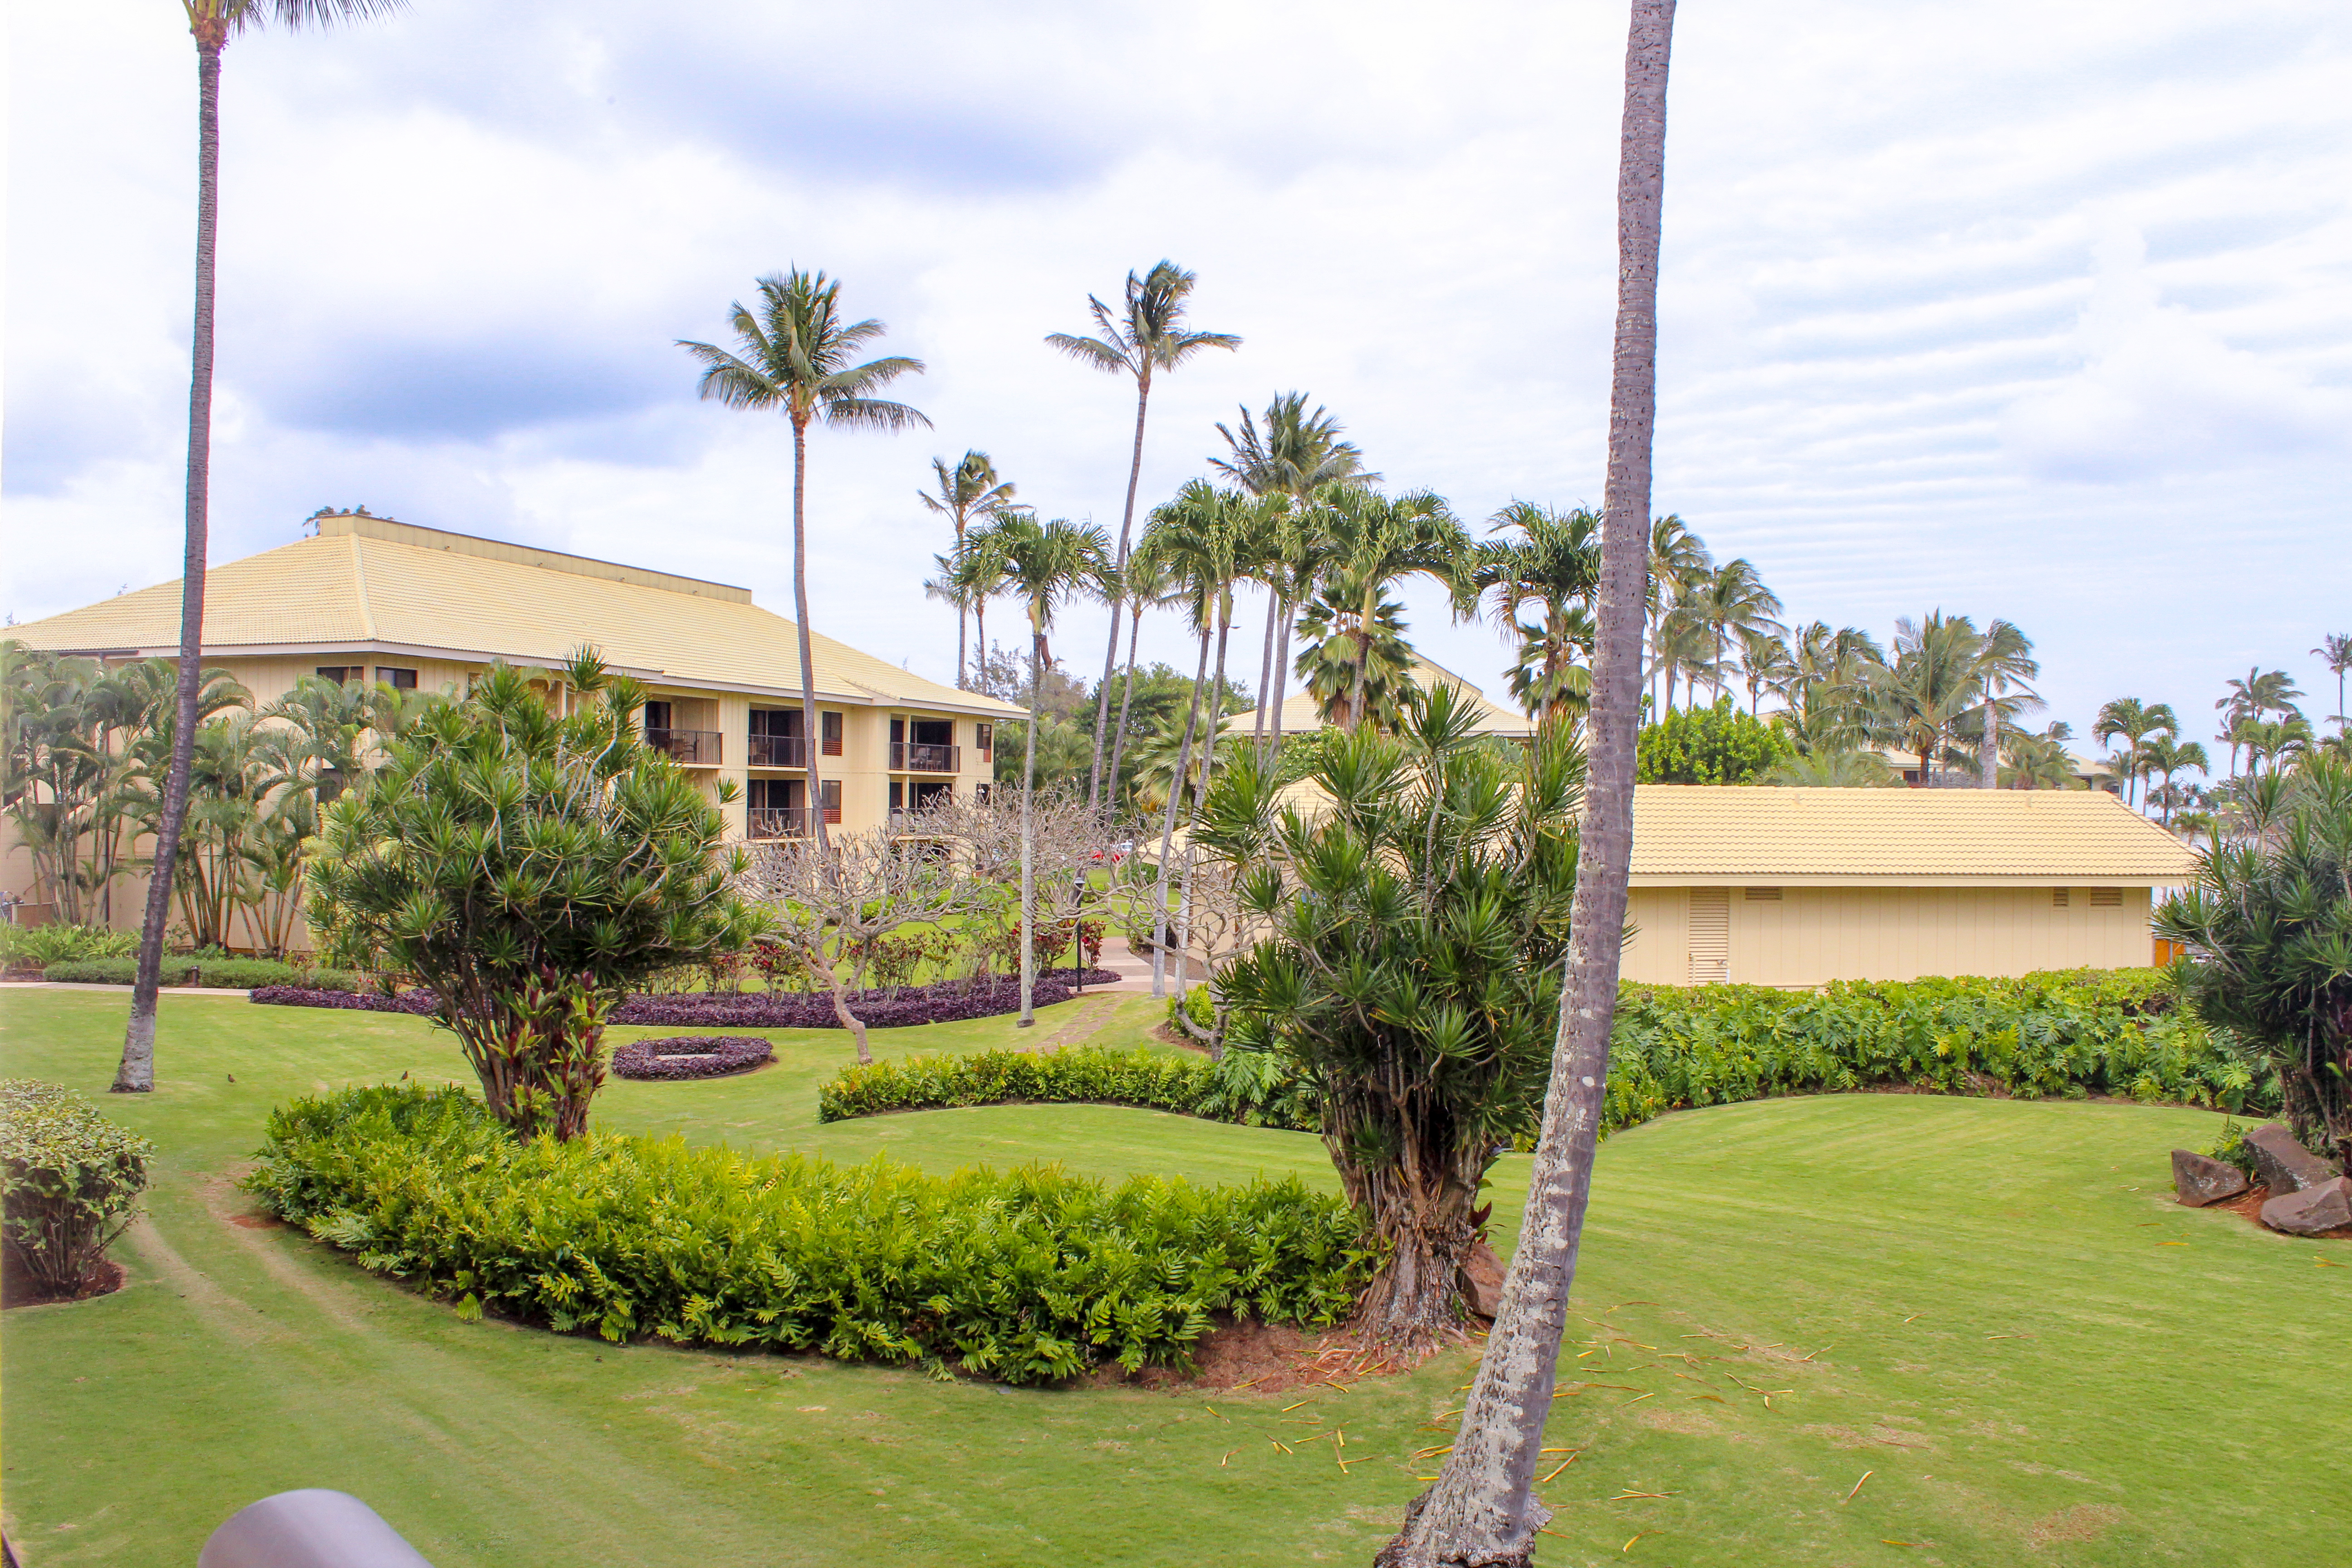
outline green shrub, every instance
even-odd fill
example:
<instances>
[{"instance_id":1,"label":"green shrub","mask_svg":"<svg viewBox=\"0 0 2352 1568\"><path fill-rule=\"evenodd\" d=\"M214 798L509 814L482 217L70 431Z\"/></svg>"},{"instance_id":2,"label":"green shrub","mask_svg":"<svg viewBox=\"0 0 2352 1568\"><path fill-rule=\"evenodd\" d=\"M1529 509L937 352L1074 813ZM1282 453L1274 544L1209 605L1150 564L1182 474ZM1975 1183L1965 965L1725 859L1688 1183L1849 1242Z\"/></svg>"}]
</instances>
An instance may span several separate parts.
<instances>
[{"instance_id":1,"label":"green shrub","mask_svg":"<svg viewBox=\"0 0 2352 1568\"><path fill-rule=\"evenodd\" d=\"M137 951L138 932L80 925L55 924L27 927L0 922L0 967L21 965L40 967L58 963L131 955Z\"/></svg>"},{"instance_id":2,"label":"green shrub","mask_svg":"<svg viewBox=\"0 0 2352 1568\"><path fill-rule=\"evenodd\" d=\"M2250 1129L2232 1118L2226 1118L2221 1136L2203 1152L2210 1157L2235 1166L2246 1176L2250 1184L2260 1184L2263 1179L2251 1150L2244 1141L2244 1134Z\"/></svg>"},{"instance_id":3,"label":"green shrub","mask_svg":"<svg viewBox=\"0 0 2352 1568\"><path fill-rule=\"evenodd\" d=\"M1639 782L1688 784L1748 784L1791 752L1789 742L1777 728L1737 709L1727 694L1708 708L1675 710L1656 722L1643 726L1637 736L1637 775Z\"/></svg>"},{"instance_id":4,"label":"green shrub","mask_svg":"<svg viewBox=\"0 0 2352 1568\"><path fill-rule=\"evenodd\" d=\"M830 1121L891 1111L1004 1103L1108 1103L1161 1110L1248 1125L1313 1131L1318 1125L1311 1104L1301 1104L1295 1079L1277 1059L1257 1052L1229 1051L1219 1063L1199 1057L1095 1047L1041 1054L1000 1049L961 1056L911 1058L847 1068L820 1088L819 1121Z\"/></svg>"},{"instance_id":5,"label":"green shrub","mask_svg":"<svg viewBox=\"0 0 2352 1568\"><path fill-rule=\"evenodd\" d=\"M169 986L196 985L204 988L248 989L268 985L295 985L320 990L355 991L364 988L364 978L352 971L299 967L275 960L229 958L205 959L168 956L161 963L161 984ZM47 965L43 978L57 982L130 985L136 980L136 958L109 958Z\"/></svg>"},{"instance_id":6,"label":"green shrub","mask_svg":"<svg viewBox=\"0 0 2352 1568\"><path fill-rule=\"evenodd\" d=\"M89 1282L111 1242L134 1217L136 1198L147 1186L152 1142L102 1118L87 1100L63 1088L24 1079L0 1080L0 1246L5 1247L8 1273L46 1296L73 1296Z\"/></svg>"},{"instance_id":7,"label":"green shrub","mask_svg":"<svg viewBox=\"0 0 2352 1568\"><path fill-rule=\"evenodd\" d=\"M1181 1032L1180 1016L1188 1016L1198 1030L1208 1031L1214 1026L1214 999L1207 984L1187 985L1181 995L1168 997L1166 1005L1166 1024L1171 1031Z\"/></svg>"},{"instance_id":8,"label":"green shrub","mask_svg":"<svg viewBox=\"0 0 2352 1568\"><path fill-rule=\"evenodd\" d=\"M277 1109L247 1190L368 1268L413 1280L474 1317L489 1309L618 1342L649 1335L682 1342L815 1350L837 1359L950 1366L1020 1384L1067 1379L1097 1365L1182 1364L1215 1310L1313 1328L1341 1320L1375 1258L1345 1205L1290 1181L1209 1189L1151 1176L1111 1187L1049 1166L933 1176L880 1160L845 1169L809 1156L751 1156L729 1149L606 1134L517 1139L464 1091L385 1085L343 1090Z\"/></svg>"}]
</instances>

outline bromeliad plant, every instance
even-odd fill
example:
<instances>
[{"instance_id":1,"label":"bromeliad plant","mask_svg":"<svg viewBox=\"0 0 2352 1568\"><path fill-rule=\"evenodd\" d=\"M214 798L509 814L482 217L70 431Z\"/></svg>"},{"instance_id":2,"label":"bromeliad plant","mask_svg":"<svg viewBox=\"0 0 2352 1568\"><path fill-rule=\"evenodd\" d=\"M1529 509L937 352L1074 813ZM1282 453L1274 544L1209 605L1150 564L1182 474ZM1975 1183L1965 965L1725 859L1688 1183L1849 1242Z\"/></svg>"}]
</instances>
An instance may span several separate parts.
<instances>
[{"instance_id":1,"label":"bromeliad plant","mask_svg":"<svg viewBox=\"0 0 2352 1568\"><path fill-rule=\"evenodd\" d=\"M593 649L581 649L563 672L580 710L560 717L523 671L499 665L463 700L426 714L373 777L330 807L310 873L312 928L330 947L415 973L437 997L436 1019L456 1034L495 1117L520 1133L578 1137L605 1071L602 1040L605 1017L621 991L662 971L740 950L765 924L731 886L744 869L740 851L721 851L721 815L680 769L642 742L634 723L643 693L632 680L610 676Z\"/></svg>"},{"instance_id":2,"label":"bromeliad plant","mask_svg":"<svg viewBox=\"0 0 2352 1568\"><path fill-rule=\"evenodd\" d=\"M1454 1331L1460 1321L1457 1276L1479 1238L1488 1212L1476 1194L1495 1155L1529 1128L1549 1068L1577 851L1574 815L1582 790L1583 757L1563 727L1548 731L1526 757L1512 762L1479 742L1471 704L1445 685L1412 697L1394 739L1364 729L1329 744L1313 779L1328 803L1318 816L1277 808L1276 773L1245 758L1212 786L1198 839L1210 855L1237 868L1242 898L1273 930L1212 982L1229 1016L1227 1046L1286 1057L1320 1099L1323 1134L1348 1195L1382 1241L1387 1258L1361 1301L1360 1323L1375 1339L1408 1351Z\"/></svg>"}]
</instances>

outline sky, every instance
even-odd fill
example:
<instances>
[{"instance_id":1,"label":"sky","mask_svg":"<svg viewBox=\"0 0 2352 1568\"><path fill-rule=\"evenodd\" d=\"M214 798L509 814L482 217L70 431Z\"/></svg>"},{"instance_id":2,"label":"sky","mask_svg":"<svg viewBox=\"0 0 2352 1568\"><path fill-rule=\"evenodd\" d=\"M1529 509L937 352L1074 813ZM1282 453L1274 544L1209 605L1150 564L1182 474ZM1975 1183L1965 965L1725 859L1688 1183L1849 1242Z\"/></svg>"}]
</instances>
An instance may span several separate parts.
<instances>
[{"instance_id":1,"label":"sky","mask_svg":"<svg viewBox=\"0 0 2352 1568\"><path fill-rule=\"evenodd\" d=\"M790 610L789 436L783 421L703 403L678 339L714 339L761 273L821 267L927 371L894 389L932 424L900 435L818 430L809 442L814 626L937 679L953 679L955 618L920 592L949 531L916 501L934 459L981 447L1041 512L1119 527L1134 388L1058 356L1043 342L1163 256L1198 272L1192 325L1243 337L1156 384L1142 476L1147 508L1224 449L1213 426L1291 388L1328 407L1392 487L1435 489L1475 531L1508 501L1600 505L1615 273L1613 199L1626 12L1621 4L1082 5L1060 0L840 5L416 1L404 16L323 32L243 34L226 57L212 561L289 542L322 504L730 582ZM2336 710L2334 680L2309 649L2352 626L2352 19L2341 4L1825 0L1730 7L1691 1L1679 14L1670 92L1654 506L1757 568L1795 619L1890 630L1932 610L2015 621L2036 641L2047 712L2084 731L2109 697L2172 702L2200 738L2228 676L2285 668L2315 720ZM21 622L179 574L194 216L194 53L172 0L84 0L10 16L0 611ZM1420 587L1405 593L1414 642L1499 696L1507 646ZM1055 640L1077 673L1098 674L1103 616L1073 610ZM1146 655L1190 662L1177 626L1147 622ZM1234 655L1255 677L1257 616Z\"/></svg>"}]
</instances>

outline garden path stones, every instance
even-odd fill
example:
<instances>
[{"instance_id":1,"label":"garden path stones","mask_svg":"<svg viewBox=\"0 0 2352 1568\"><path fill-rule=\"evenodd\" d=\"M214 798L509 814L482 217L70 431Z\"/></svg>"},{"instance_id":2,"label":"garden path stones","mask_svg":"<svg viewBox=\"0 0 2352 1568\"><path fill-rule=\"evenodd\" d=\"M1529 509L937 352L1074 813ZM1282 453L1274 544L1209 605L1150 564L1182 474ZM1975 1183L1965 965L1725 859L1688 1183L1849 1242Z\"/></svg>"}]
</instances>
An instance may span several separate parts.
<instances>
[{"instance_id":1,"label":"garden path stones","mask_svg":"<svg viewBox=\"0 0 2352 1568\"><path fill-rule=\"evenodd\" d=\"M2287 1193L2264 1202L2261 1213L2262 1222L2272 1228L2294 1235L2315 1235L2352 1226L2352 1177L2336 1176L2300 1191Z\"/></svg>"},{"instance_id":2,"label":"garden path stones","mask_svg":"<svg viewBox=\"0 0 2352 1568\"><path fill-rule=\"evenodd\" d=\"M2316 1188L2339 1175L2329 1163L2305 1149L2284 1124L2268 1123L2244 1134L2243 1141L2263 1182L2273 1194L2282 1196L2305 1189Z\"/></svg>"},{"instance_id":3,"label":"garden path stones","mask_svg":"<svg viewBox=\"0 0 2352 1568\"><path fill-rule=\"evenodd\" d=\"M2249 1189L2250 1182L2237 1166L2190 1151L2176 1149L2170 1152L2176 1191L2180 1203L2192 1206L2203 1206L2238 1195Z\"/></svg>"}]
</instances>

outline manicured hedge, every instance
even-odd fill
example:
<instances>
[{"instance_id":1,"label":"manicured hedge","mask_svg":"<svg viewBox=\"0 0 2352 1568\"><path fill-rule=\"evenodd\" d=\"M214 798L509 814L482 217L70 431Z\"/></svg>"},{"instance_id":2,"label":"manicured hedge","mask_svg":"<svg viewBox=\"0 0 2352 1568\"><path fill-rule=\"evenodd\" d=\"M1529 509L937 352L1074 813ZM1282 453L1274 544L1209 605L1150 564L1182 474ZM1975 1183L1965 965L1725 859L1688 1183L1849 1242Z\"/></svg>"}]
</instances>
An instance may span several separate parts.
<instances>
[{"instance_id":1,"label":"manicured hedge","mask_svg":"<svg viewBox=\"0 0 2352 1568\"><path fill-rule=\"evenodd\" d=\"M147 1186L152 1142L107 1120L83 1097L59 1086L26 1079L0 1080L0 1239L9 1277L44 1296L73 1296L88 1284L102 1260L106 1248L135 1215L137 1197Z\"/></svg>"},{"instance_id":2,"label":"manicured hedge","mask_svg":"<svg viewBox=\"0 0 2352 1568\"><path fill-rule=\"evenodd\" d=\"M301 968L278 961L245 958L194 958L166 956L160 968L161 983L166 985L231 989L289 987L342 993L355 991L362 983L362 977L351 972L321 968ZM136 981L136 957L51 963L44 968L43 979L54 982L131 985Z\"/></svg>"},{"instance_id":3,"label":"manicured hedge","mask_svg":"<svg viewBox=\"0 0 2352 1568\"><path fill-rule=\"evenodd\" d=\"M840 1027L829 994L779 992L687 992L628 996L612 1012L611 1024L685 1027L817 1029ZM852 993L848 999L853 1013L870 1028L898 1027L1003 1015L1020 1010L1018 980L999 979L975 987L961 983ZM417 987L391 997L369 992L310 994L302 986L277 984L257 988L250 1000L267 1005L314 1006L430 1015L437 1005L432 992ZM1033 990L1035 1005L1044 1006L1068 1000L1073 994L1062 970L1051 980L1041 978ZM1121 978L1114 972L1092 970L1084 973L1087 984L1110 984Z\"/></svg>"},{"instance_id":4,"label":"manicured hedge","mask_svg":"<svg viewBox=\"0 0 2352 1568\"><path fill-rule=\"evenodd\" d=\"M1024 1384L1069 1378L1097 1365L1181 1364L1216 1310L1310 1328L1339 1321L1370 1272L1371 1246L1345 1204L1291 1181L1213 1188L1142 1176L1114 1188L1049 1166L933 1176L880 1160L847 1169L805 1156L751 1156L726 1148L592 1132L572 1142L514 1140L467 1093L407 1085L347 1089L277 1109L248 1187L274 1211L375 1268L454 1300L467 1317L492 1310L617 1342L652 1336L692 1343L816 1350L834 1358L950 1367Z\"/></svg>"},{"instance_id":5,"label":"manicured hedge","mask_svg":"<svg viewBox=\"0 0 2352 1568\"><path fill-rule=\"evenodd\" d=\"M772 1043L757 1037L670 1036L630 1040L617 1047L612 1054L611 1071L618 1078L635 1080L686 1080L727 1076L752 1069L773 1059Z\"/></svg>"},{"instance_id":6,"label":"manicured hedge","mask_svg":"<svg viewBox=\"0 0 2352 1568\"><path fill-rule=\"evenodd\" d=\"M1685 988L1627 984L1621 992L1612 1040L1603 1129L1616 1131L1672 1110L1774 1096L1902 1086L1937 1092L2025 1098L2105 1095L2265 1112L2278 1105L2278 1088L2181 1008L2163 971L2053 972L2012 979L1925 979L1904 983L1838 983L1817 994L1739 986ZM824 1121L890 1110L1022 1100L1092 1100L1178 1110L1205 1118L1315 1130L1313 1093L1275 1056L1228 1050L1218 1064L1141 1053L1080 1050L1043 1057L1005 1051L848 1068L819 1090ZM1541 1107L1530 1102L1518 1121L1517 1141L1530 1148Z\"/></svg>"}]
</instances>

